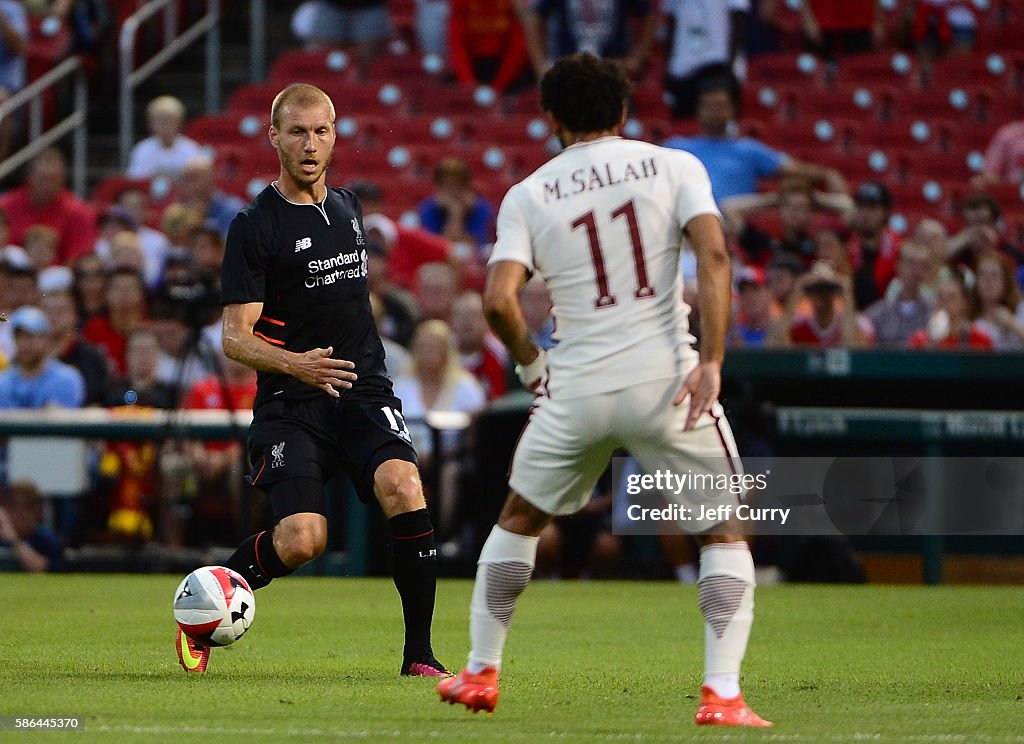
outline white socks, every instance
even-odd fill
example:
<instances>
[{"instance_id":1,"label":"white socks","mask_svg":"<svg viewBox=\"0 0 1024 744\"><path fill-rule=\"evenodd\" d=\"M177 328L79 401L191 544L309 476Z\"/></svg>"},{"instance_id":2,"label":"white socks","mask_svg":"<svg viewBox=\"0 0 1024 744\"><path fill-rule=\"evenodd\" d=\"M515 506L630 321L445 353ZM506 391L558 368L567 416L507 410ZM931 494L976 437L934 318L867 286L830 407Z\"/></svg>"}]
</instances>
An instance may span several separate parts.
<instances>
[{"instance_id":1,"label":"white socks","mask_svg":"<svg viewBox=\"0 0 1024 744\"><path fill-rule=\"evenodd\" d=\"M534 569L538 538L515 534L495 525L481 551L471 603L470 629L472 649L467 667L471 674L477 674L485 668L491 666L500 668L502 653L510 622L519 596L528 584Z\"/></svg>"},{"instance_id":2,"label":"white socks","mask_svg":"<svg viewBox=\"0 0 1024 744\"><path fill-rule=\"evenodd\" d=\"M701 549L698 586L700 607L705 619L705 668L704 685L711 687L721 698L733 698L740 694L739 673L753 622L754 566L746 542L732 543L712 543Z\"/></svg>"}]
</instances>

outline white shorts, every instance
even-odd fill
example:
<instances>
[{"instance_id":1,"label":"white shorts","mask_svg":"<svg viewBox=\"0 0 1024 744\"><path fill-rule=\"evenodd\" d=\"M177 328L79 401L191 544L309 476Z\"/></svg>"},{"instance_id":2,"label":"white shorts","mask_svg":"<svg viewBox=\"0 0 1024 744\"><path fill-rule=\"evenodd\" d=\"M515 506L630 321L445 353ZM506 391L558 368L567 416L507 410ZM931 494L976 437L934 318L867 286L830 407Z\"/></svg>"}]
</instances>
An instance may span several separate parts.
<instances>
[{"instance_id":1,"label":"white shorts","mask_svg":"<svg viewBox=\"0 0 1024 744\"><path fill-rule=\"evenodd\" d=\"M616 448L626 449L649 474L663 469L677 474L689 470L727 476L743 473L733 435L719 403L700 419L693 430L683 431L688 409L687 401L678 407L671 405L681 383L677 378L641 383L620 391L561 400L541 397L536 402L514 452L509 481L510 487L535 507L553 516L574 513L584 507ZM700 505L738 504L737 495L725 492L683 492L671 498L678 503L695 509ZM687 524L687 531L698 532L714 527L717 522Z\"/></svg>"}]
</instances>

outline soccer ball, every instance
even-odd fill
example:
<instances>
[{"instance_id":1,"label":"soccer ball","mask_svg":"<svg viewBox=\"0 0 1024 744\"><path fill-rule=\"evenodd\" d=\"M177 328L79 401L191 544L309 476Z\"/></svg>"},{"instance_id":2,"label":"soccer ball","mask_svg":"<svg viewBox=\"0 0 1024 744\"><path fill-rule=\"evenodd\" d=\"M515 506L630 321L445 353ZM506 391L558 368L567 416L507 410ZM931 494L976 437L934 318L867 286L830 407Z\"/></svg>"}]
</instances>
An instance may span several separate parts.
<instances>
[{"instance_id":1,"label":"soccer ball","mask_svg":"<svg viewBox=\"0 0 1024 744\"><path fill-rule=\"evenodd\" d=\"M208 646L224 646L231 645L245 634L254 619L255 603L253 592L243 577L231 569L220 566L205 566L192 572L178 585L173 606L175 619L182 632L197 642Z\"/></svg>"}]
</instances>

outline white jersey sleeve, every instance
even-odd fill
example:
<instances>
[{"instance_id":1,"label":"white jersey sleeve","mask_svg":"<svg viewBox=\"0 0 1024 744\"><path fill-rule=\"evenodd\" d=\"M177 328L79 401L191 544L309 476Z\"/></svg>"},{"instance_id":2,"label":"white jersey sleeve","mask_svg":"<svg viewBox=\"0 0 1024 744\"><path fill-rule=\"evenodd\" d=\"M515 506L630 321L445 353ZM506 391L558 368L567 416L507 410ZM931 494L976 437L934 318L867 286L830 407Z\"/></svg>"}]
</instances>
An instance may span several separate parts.
<instances>
[{"instance_id":1,"label":"white jersey sleeve","mask_svg":"<svg viewBox=\"0 0 1024 744\"><path fill-rule=\"evenodd\" d=\"M522 191L513 186L502 201L499 210L496 223L497 238L488 261L488 265L501 261L512 261L522 264L532 273L534 269L533 255L528 226L522 206Z\"/></svg>"},{"instance_id":2,"label":"white jersey sleeve","mask_svg":"<svg viewBox=\"0 0 1024 744\"><path fill-rule=\"evenodd\" d=\"M549 394L568 397L613 391L641 381L681 376L695 358L687 321L689 309L683 302L678 266L685 225L698 214L718 214L704 166L691 154L614 136L572 145L509 191L502 203L497 223L497 240L490 261L515 260L544 277L552 298L557 346L549 354Z\"/></svg>"}]
</instances>

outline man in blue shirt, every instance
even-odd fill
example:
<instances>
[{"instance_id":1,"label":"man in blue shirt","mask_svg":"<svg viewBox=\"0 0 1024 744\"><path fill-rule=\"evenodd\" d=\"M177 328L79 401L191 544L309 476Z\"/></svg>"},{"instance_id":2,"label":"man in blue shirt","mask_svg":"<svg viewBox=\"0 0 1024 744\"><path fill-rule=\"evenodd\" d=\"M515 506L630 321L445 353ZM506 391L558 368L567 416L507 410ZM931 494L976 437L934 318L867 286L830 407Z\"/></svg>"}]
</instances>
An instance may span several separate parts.
<instances>
[{"instance_id":1,"label":"man in blue shirt","mask_svg":"<svg viewBox=\"0 0 1024 744\"><path fill-rule=\"evenodd\" d=\"M797 160L755 139L736 135L736 105L733 85L726 79L710 79L703 84L698 102L697 118L703 133L693 137L673 137L662 143L667 147L688 151L700 159L707 169L711 182L713 195L718 202L733 196L756 193L758 179L791 176L802 177L822 186L829 192L847 192L847 186L842 176L837 170Z\"/></svg>"},{"instance_id":2,"label":"man in blue shirt","mask_svg":"<svg viewBox=\"0 0 1024 744\"><path fill-rule=\"evenodd\" d=\"M84 401L85 389L83 378L75 368L51 358L54 347L50 334L51 330L48 318L41 309L31 306L22 306L13 313L10 319L14 337L16 351L14 363L0 374L0 408L40 408L51 406L74 408L81 407Z\"/></svg>"}]
</instances>

